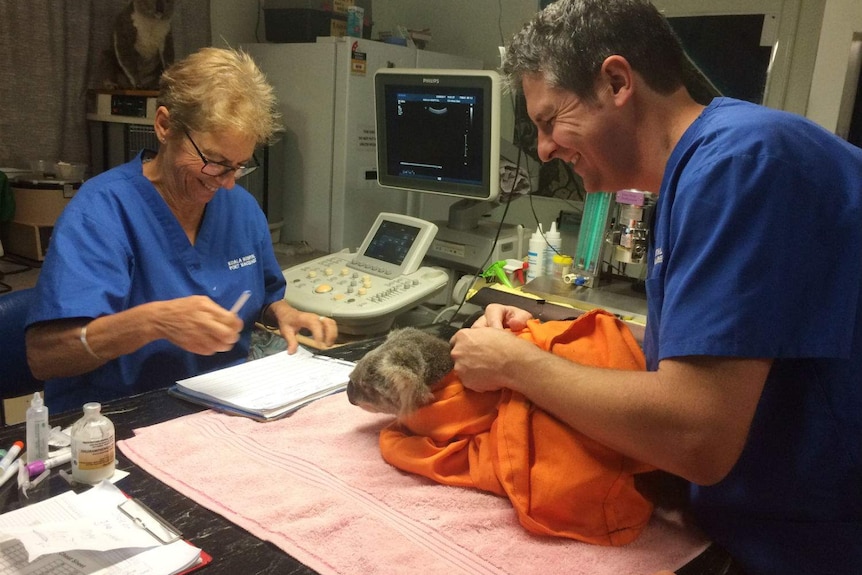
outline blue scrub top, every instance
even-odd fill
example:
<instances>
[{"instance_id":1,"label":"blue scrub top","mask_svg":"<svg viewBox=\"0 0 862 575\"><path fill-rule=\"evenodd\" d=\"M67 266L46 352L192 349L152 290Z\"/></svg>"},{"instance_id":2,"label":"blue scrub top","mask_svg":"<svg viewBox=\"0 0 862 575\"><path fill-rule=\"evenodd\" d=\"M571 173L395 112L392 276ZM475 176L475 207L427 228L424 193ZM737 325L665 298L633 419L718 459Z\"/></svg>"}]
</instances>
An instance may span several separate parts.
<instances>
[{"instance_id":1,"label":"blue scrub top","mask_svg":"<svg viewBox=\"0 0 862 575\"><path fill-rule=\"evenodd\" d=\"M205 294L228 310L244 290L251 290L251 296L239 314L246 324L240 340L232 351L206 356L189 353L164 340L157 340L128 355L115 359L87 375L46 381L45 400L51 411L79 410L86 401L103 401L172 385L177 380L245 360L250 344L251 329L263 306L283 298L285 281L274 254L266 219L255 199L243 188L219 189L207 206L195 245L191 245L175 216L142 171L143 152L134 160L97 176L84 183L58 219L37 286L38 302L28 317L28 324L66 318L94 318L122 311L144 303Z\"/></svg>"},{"instance_id":2,"label":"blue scrub top","mask_svg":"<svg viewBox=\"0 0 862 575\"><path fill-rule=\"evenodd\" d=\"M692 505L700 524L753 574L824 573L857 573L862 569L862 276L862 151L803 118L743 102L718 97L684 134L669 158L657 206L647 277L648 317L644 346L649 369L656 369L661 359L688 356L762 357L774 360L740 459L725 479L712 486L691 486Z\"/></svg>"}]
</instances>

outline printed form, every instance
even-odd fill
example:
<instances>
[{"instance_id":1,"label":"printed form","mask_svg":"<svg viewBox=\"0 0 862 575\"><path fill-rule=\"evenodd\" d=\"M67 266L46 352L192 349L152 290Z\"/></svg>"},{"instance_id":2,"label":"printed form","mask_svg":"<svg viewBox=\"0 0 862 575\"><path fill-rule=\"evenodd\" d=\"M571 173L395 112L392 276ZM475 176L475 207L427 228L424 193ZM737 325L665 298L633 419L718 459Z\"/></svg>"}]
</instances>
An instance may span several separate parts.
<instances>
[{"instance_id":1,"label":"printed form","mask_svg":"<svg viewBox=\"0 0 862 575\"><path fill-rule=\"evenodd\" d=\"M80 494L70 491L35 504L0 515L0 575L59 574L168 574L180 572L200 561L200 550L181 539L166 545L162 543L118 508L127 498L118 488L106 481Z\"/></svg>"}]
</instances>

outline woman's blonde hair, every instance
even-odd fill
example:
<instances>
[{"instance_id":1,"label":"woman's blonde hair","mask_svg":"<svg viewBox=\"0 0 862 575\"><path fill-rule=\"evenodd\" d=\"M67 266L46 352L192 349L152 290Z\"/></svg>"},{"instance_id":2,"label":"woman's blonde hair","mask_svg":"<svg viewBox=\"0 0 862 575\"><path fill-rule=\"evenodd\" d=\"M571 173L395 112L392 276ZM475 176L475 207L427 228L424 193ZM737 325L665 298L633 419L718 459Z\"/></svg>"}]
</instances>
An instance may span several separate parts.
<instances>
[{"instance_id":1,"label":"woman's blonde hair","mask_svg":"<svg viewBox=\"0 0 862 575\"><path fill-rule=\"evenodd\" d=\"M160 77L157 105L166 107L170 113L170 125L180 131L185 130L214 133L231 130L250 135L260 144L271 142L275 134L281 127L274 90L250 56L243 51L211 47L206 47L173 64Z\"/></svg>"}]
</instances>

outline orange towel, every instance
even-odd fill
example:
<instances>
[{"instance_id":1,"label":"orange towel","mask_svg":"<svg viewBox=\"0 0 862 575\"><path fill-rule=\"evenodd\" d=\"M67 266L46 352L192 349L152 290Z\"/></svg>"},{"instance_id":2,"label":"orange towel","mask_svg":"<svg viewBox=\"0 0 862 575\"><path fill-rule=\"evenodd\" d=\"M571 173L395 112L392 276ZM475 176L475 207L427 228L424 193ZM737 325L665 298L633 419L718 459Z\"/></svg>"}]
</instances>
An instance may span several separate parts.
<instances>
[{"instance_id":1,"label":"orange towel","mask_svg":"<svg viewBox=\"0 0 862 575\"><path fill-rule=\"evenodd\" d=\"M478 393L464 388L453 372L435 394L436 401L381 430L380 445L383 458L395 467L430 478L442 484L473 487L510 498L522 526L532 533L566 537L600 545L623 545L634 540L646 526L654 506L635 489L634 475L654 469L620 454L584 436L537 407L520 394L507 389L492 393ZM627 327L606 311L596 310L571 321L531 322L518 336L554 353L586 365L633 370L645 370L644 356Z\"/></svg>"}]
</instances>

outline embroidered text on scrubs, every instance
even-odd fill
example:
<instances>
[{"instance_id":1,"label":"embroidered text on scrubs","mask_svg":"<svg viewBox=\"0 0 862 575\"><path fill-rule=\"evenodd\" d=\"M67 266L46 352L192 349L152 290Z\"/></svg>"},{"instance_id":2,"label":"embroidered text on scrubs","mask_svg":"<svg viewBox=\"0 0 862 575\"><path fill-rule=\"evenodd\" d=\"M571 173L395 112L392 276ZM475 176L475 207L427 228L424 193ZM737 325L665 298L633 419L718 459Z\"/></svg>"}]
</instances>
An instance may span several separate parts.
<instances>
[{"instance_id":1,"label":"embroidered text on scrubs","mask_svg":"<svg viewBox=\"0 0 862 575\"><path fill-rule=\"evenodd\" d=\"M228 266L230 270L233 270L255 264L257 263L256 255L252 253L241 258L233 259L228 262Z\"/></svg>"}]
</instances>

